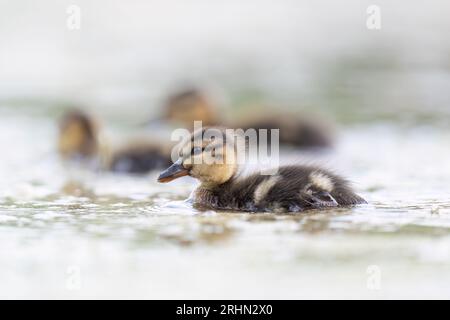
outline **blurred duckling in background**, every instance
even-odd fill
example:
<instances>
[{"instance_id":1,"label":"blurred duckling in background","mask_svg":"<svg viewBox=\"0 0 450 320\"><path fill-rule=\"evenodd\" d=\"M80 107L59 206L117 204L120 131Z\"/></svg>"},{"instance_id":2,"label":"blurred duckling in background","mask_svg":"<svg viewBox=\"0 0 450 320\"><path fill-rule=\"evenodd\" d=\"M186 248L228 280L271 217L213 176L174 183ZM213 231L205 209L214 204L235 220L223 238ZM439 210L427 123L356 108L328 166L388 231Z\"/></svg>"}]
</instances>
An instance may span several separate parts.
<instances>
[{"instance_id":1,"label":"blurred duckling in background","mask_svg":"<svg viewBox=\"0 0 450 320\"><path fill-rule=\"evenodd\" d=\"M170 155L170 146L167 146L148 141L136 141L129 143L117 150L110 156L110 160L108 161L107 170L120 173L144 174L154 170L159 170L162 168L166 167L172 163Z\"/></svg>"},{"instance_id":2,"label":"blurred duckling in background","mask_svg":"<svg viewBox=\"0 0 450 320\"><path fill-rule=\"evenodd\" d=\"M63 160L76 163L93 169L124 173L140 174L166 167L172 163L170 157L170 147L161 145L145 140L129 142L119 148L111 149L104 139L100 138L101 134L97 122L88 114L80 110L71 110L64 114L60 122L58 145L58 150L60 155Z\"/></svg>"},{"instance_id":3,"label":"blurred duckling in background","mask_svg":"<svg viewBox=\"0 0 450 320\"><path fill-rule=\"evenodd\" d=\"M334 141L331 126L324 122L304 115L300 116L296 114L257 110L244 118L237 121L227 121L220 117L217 109L213 103L208 99L207 95L196 89L189 89L175 94L169 97L164 107L164 113L163 120L193 131L194 121L202 121L203 126L221 125L230 128L240 128L246 130L252 128L257 130L262 129L279 129L279 143L282 145L288 145L299 148L324 148L333 147Z\"/></svg>"},{"instance_id":4,"label":"blurred duckling in background","mask_svg":"<svg viewBox=\"0 0 450 320\"><path fill-rule=\"evenodd\" d=\"M84 163L89 163L93 164L99 159L100 149L100 144L98 130L98 124L89 116L80 110L73 109L67 112L61 118L59 125L58 148L59 154L63 160Z\"/></svg>"},{"instance_id":5,"label":"blurred duckling in background","mask_svg":"<svg viewBox=\"0 0 450 320\"><path fill-rule=\"evenodd\" d=\"M203 126L217 125L219 117L218 112L206 94L196 89L188 89L176 93L168 97L168 98L163 107L163 115L161 119L190 130L193 130L194 121L202 121Z\"/></svg>"},{"instance_id":6,"label":"blurred duckling in background","mask_svg":"<svg viewBox=\"0 0 450 320\"><path fill-rule=\"evenodd\" d=\"M310 209L350 206L366 203L364 199L356 194L345 179L319 167L297 165L280 167L277 173L273 175L252 174L247 176L240 175L239 160L239 152L233 136L228 136L224 130L213 128L205 128L193 133L190 138L186 139L179 152L179 159L171 166L160 174L158 181L164 183L188 175L199 180L201 185L193 192L192 199L197 206L214 209L224 209L253 212L299 212ZM221 139L205 139L205 130L214 130L207 133L209 137L221 137Z\"/></svg>"},{"instance_id":7,"label":"blurred duckling in background","mask_svg":"<svg viewBox=\"0 0 450 320\"><path fill-rule=\"evenodd\" d=\"M271 129L279 129L279 141L280 145L286 145L302 149L331 148L334 144L333 131L330 125L318 119L312 118L305 115L299 116L295 114L285 113L278 113L270 112L264 115L251 115L251 120L244 120L238 121L235 125L236 128L241 128L245 130L253 128L254 130L266 129L270 132ZM268 143L271 143L269 134Z\"/></svg>"}]
</instances>

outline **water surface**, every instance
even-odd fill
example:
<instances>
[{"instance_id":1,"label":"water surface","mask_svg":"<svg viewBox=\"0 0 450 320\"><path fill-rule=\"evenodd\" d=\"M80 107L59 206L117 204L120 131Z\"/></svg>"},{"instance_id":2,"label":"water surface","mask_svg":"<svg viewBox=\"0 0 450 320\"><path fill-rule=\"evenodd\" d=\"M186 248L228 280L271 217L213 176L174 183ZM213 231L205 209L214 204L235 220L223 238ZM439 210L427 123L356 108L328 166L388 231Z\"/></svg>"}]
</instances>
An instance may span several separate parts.
<instances>
[{"instance_id":1,"label":"water surface","mask_svg":"<svg viewBox=\"0 0 450 320\"><path fill-rule=\"evenodd\" d=\"M61 165L54 151L55 127L53 117L41 116L32 117L16 112L4 112L1 119L0 132L1 145L5 146L0 169L0 298L262 298L450 298L450 204L448 192L450 150L448 146L450 131L431 127L398 127L391 125L370 125L342 128L340 143L333 152L318 155L297 153L291 150L283 150L282 158L288 163L318 162L350 178L358 191L370 204L350 209L335 209L286 215L204 211L197 211L184 202L196 184L189 178L181 179L169 185L156 183L157 172L144 177L118 176L88 172Z\"/></svg>"}]
</instances>

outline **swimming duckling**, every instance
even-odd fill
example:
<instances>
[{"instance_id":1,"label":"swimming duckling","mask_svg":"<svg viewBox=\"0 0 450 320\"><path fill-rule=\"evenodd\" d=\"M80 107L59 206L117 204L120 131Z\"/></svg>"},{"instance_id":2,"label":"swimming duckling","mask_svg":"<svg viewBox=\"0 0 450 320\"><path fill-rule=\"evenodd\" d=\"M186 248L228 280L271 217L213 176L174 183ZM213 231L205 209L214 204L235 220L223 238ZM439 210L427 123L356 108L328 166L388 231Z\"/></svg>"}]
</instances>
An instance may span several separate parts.
<instances>
[{"instance_id":1,"label":"swimming duckling","mask_svg":"<svg viewBox=\"0 0 450 320\"><path fill-rule=\"evenodd\" d=\"M99 153L100 143L98 137L98 127L92 118L82 111L74 109L69 111L64 114L60 121L58 141L58 150L59 154L64 160L81 161L89 161L97 157Z\"/></svg>"},{"instance_id":2,"label":"swimming duckling","mask_svg":"<svg viewBox=\"0 0 450 320\"><path fill-rule=\"evenodd\" d=\"M177 125L181 125L185 128L192 130L194 125L194 121L202 121L202 126L210 126L218 123L218 116L217 111L209 99L206 94L196 89L188 89L169 96L164 106L164 111L163 120L172 122Z\"/></svg>"},{"instance_id":3,"label":"swimming duckling","mask_svg":"<svg viewBox=\"0 0 450 320\"><path fill-rule=\"evenodd\" d=\"M130 173L134 174L145 173L155 170L164 168L171 164L170 152L168 147L151 142L137 141L129 143L125 146L115 151L112 155L108 164L108 169L111 171L121 173Z\"/></svg>"},{"instance_id":4,"label":"swimming duckling","mask_svg":"<svg viewBox=\"0 0 450 320\"><path fill-rule=\"evenodd\" d=\"M202 121L202 126L223 125L229 128L256 129L279 129L279 143L282 145L288 145L300 148L325 148L332 147L334 142L332 131L329 125L319 119L306 115L301 115L270 111L266 112L259 109L256 113L252 112L249 116L237 121L227 121L219 117L218 109L208 98L206 94L196 89L189 89L175 94L169 97L164 107L165 113L162 120L181 126L190 130L194 129L194 121Z\"/></svg>"},{"instance_id":5,"label":"swimming duckling","mask_svg":"<svg viewBox=\"0 0 450 320\"><path fill-rule=\"evenodd\" d=\"M200 186L194 191L192 199L197 206L215 209L227 209L254 212L258 211L277 212L299 212L309 209L332 207L349 206L366 203L364 199L354 193L346 180L321 168L309 166L288 166L280 167L277 173L272 175L253 174L248 176L242 176L239 172L239 151L233 137L221 129L205 128L193 133L190 138L185 140L183 145L180 149L179 158L173 165L160 174L158 181L165 183L180 177L188 175L200 180ZM205 130L210 130L207 135L214 138L210 139L205 136ZM216 137L220 137L219 141Z\"/></svg>"},{"instance_id":6,"label":"swimming duckling","mask_svg":"<svg viewBox=\"0 0 450 320\"><path fill-rule=\"evenodd\" d=\"M268 114L262 115L252 115L252 119L250 120L241 121L234 126L237 128L241 128L245 130L252 128L257 130L261 129L265 129L269 130L274 129L279 129L279 143L282 145L288 145L300 148L328 148L333 146L334 142L331 126L320 120L309 116L304 115L300 117L298 115L285 113L278 113L269 112Z\"/></svg>"},{"instance_id":7,"label":"swimming duckling","mask_svg":"<svg viewBox=\"0 0 450 320\"><path fill-rule=\"evenodd\" d=\"M166 167L171 164L170 151L167 147L148 141L138 141L128 142L122 147L113 149L108 145L104 139L100 139L100 131L95 121L86 113L80 110L71 110L64 115L61 121L58 145L59 154L63 160L68 160L82 164L94 169L98 169L106 171L137 174L159 169Z\"/></svg>"}]
</instances>

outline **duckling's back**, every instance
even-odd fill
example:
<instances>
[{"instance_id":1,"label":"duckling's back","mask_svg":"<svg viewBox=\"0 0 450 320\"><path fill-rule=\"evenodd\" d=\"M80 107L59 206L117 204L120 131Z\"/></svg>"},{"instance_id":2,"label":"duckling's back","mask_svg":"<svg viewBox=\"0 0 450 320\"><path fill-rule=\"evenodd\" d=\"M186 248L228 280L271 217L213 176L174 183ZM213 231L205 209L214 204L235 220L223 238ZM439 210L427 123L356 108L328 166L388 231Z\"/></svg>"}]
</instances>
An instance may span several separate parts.
<instances>
[{"instance_id":1,"label":"duckling's back","mask_svg":"<svg viewBox=\"0 0 450 320\"><path fill-rule=\"evenodd\" d=\"M306 117L300 118L296 115L290 115L272 114L264 116L258 116L254 119L242 121L236 126L245 130L249 129L253 129L257 130L264 129L270 130L275 129L279 129L279 143L283 145L288 145L300 148L328 148L333 146L332 128L324 122L317 119ZM269 134L267 143L271 144L271 138Z\"/></svg>"},{"instance_id":2,"label":"duckling's back","mask_svg":"<svg viewBox=\"0 0 450 320\"><path fill-rule=\"evenodd\" d=\"M131 146L126 149L120 151L113 155L110 166L111 171L116 172L137 174L150 172L149 171L162 169L170 165L171 163L170 155L155 146L141 146Z\"/></svg>"},{"instance_id":3,"label":"duckling's back","mask_svg":"<svg viewBox=\"0 0 450 320\"><path fill-rule=\"evenodd\" d=\"M218 187L212 191L200 191L199 196L204 205L210 205L219 209L230 209L250 211L297 212L312 209L329 207L348 206L366 203L364 199L354 193L347 181L325 170L313 167L301 166L288 166L280 168L276 175L266 176L257 174L244 178L236 178Z\"/></svg>"}]
</instances>

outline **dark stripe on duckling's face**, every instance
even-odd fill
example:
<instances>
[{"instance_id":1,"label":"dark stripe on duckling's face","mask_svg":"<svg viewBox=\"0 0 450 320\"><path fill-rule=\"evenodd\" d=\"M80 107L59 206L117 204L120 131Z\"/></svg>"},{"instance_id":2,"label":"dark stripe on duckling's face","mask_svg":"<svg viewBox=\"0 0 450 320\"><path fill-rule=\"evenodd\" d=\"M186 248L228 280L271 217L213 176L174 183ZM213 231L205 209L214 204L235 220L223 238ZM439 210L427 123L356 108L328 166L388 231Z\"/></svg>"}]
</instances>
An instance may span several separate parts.
<instances>
[{"instance_id":1,"label":"dark stripe on duckling's face","mask_svg":"<svg viewBox=\"0 0 450 320\"><path fill-rule=\"evenodd\" d=\"M206 127L194 132L191 136L189 140L186 141L180 150L179 155L183 160L185 167L194 164L223 164L225 156L230 147L235 149L234 137L228 136L224 130L215 128L210 128ZM228 142L231 145L227 145Z\"/></svg>"},{"instance_id":2,"label":"dark stripe on duckling's face","mask_svg":"<svg viewBox=\"0 0 450 320\"><path fill-rule=\"evenodd\" d=\"M233 155L234 145L229 148L226 143L227 135L223 130L214 128L203 128L203 129L193 133L180 150L178 162L162 173L158 181L163 182L168 182L174 179L182 176L189 175L203 182L214 184L221 184L227 181L233 176L236 170L235 152Z\"/></svg>"}]
</instances>

